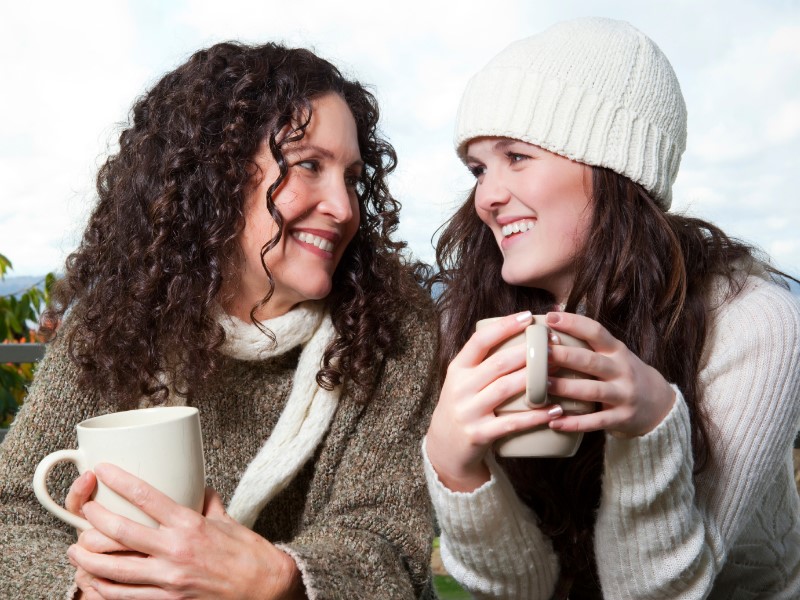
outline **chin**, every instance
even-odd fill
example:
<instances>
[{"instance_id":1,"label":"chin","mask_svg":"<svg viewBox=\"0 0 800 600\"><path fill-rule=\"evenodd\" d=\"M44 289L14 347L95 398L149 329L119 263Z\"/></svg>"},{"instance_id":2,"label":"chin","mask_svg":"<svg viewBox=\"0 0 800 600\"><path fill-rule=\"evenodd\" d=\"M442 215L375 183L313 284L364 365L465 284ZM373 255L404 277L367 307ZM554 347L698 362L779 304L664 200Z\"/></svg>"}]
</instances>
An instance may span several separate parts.
<instances>
[{"instance_id":1,"label":"chin","mask_svg":"<svg viewBox=\"0 0 800 600\"><path fill-rule=\"evenodd\" d=\"M321 300L329 296L332 290L332 283L329 281L324 284L316 286L311 286L306 289L301 291L301 295L307 300Z\"/></svg>"},{"instance_id":2,"label":"chin","mask_svg":"<svg viewBox=\"0 0 800 600\"><path fill-rule=\"evenodd\" d=\"M510 285L525 287L539 287L536 283L535 278L530 277L530 274L522 273L517 270L508 267L504 265L501 271L501 275L504 282Z\"/></svg>"}]
</instances>

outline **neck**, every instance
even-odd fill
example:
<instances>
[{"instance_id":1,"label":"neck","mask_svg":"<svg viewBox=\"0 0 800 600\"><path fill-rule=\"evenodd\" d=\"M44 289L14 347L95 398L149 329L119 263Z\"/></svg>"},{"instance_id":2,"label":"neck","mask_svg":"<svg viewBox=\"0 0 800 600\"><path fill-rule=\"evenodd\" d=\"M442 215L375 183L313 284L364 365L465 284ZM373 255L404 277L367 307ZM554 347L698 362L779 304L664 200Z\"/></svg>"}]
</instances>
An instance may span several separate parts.
<instances>
[{"instance_id":1,"label":"neck","mask_svg":"<svg viewBox=\"0 0 800 600\"><path fill-rule=\"evenodd\" d=\"M264 306L258 306L253 314L256 320L263 321L279 317L284 315L296 307L299 303L281 302L273 296ZM253 323L251 312L255 305L237 296L223 306L226 313L237 318L246 323Z\"/></svg>"}]
</instances>

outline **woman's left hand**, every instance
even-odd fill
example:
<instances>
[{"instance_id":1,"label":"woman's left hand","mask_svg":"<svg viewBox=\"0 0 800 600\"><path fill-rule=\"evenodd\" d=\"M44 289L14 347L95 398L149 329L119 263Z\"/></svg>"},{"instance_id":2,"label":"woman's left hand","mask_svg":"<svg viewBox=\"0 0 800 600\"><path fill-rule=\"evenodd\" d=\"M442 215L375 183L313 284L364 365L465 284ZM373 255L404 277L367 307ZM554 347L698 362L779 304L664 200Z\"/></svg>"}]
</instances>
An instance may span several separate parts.
<instances>
[{"instance_id":1,"label":"woman's left hand","mask_svg":"<svg viewBox=\"0 0 800 600\"><path fill-rule=\"evenodd\" d=\"M78 570L78 580L82 589L92 588L93 594L85 596L109 599L152 599L305 598L299 572L293 559L259 535L238 523L228 516L217 493L207 488L203 515L181 506L136 477L112 465L98 465L94 470L99 480L160 523L156 530L110 512L93 500L83 506L84 515L95 528L85 531L68 551L70 561ZM121 548L134 551L118 553Z\"/></svg>"},{"instance_id":2,"label":"woman's left hand","mask_svg":"<svg viewBox=\"0 0 800 600\"><path fill-rule=\"evenodd\" d=\"M553 366L564 367L592 376L596 379L575 379L550 377L549 394L577 400L596 402L602 405L597 412L576 416L564 416L549 422L552 429L563 431L584 431L605 430L619 437L641 436L653 430L668 414L675 402L675 392L659 372L644 362L596 321L584 316L568 313L547 313L546 324L557 334L561 331L583 340L589 345L590 349L551 344L551 362Z\"/></svg>"}]
</instances>

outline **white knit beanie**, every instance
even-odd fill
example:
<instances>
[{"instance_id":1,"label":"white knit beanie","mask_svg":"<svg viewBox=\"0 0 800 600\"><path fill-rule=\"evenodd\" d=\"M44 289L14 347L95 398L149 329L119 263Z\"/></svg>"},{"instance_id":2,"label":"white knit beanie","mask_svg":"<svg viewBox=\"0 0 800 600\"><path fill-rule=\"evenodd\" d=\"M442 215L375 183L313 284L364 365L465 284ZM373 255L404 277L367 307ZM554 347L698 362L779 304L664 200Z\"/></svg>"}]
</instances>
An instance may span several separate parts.
<instances>
[{"instance_id":1,"label":"white knit beanie","mask_svg":"<svg viewBox=\"0 0 800 600\"><path fill-rule=\"evenodd\" d=\"M626 22L602 18L581 18L557 24L541 33L513 43L497 55L469 81L458 111L455 136L456 149L463 161L467 141L480 136L509 137L527 142L588 165L606 167L642 185L665 212L671 206L671 190L686 143L687 112L680 87L670 63L653 41Z\"/></svg>"}]
</instances>

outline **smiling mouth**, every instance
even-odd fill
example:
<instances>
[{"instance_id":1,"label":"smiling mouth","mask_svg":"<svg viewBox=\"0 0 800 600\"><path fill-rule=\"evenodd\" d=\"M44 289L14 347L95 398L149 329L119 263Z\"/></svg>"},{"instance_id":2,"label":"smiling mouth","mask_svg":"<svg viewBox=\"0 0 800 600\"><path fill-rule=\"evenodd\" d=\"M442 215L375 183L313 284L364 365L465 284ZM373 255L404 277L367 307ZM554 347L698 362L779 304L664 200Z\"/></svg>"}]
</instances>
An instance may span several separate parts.
<instances>
[{"instance_id":1,"label":"smiling mouth","mask_svg":"<svg viewBox=\"0 0 800 600\"><path fill-rule=\"evenodd\" d=\"M515 234L527 232L535 227L535 222L532 220L525 219L527 220L519 220L501 227L501 231L504 238L507 238Z\"/></svg>"},{"instance_id":2,"label":"smiling mouth","mask_svg":"<svg viewBox=\"0 0 800 600\"><path fill-rule=\"evenodd\" d=\"M310 233L300 231L302 232L293 232L292 236L296 239L302 242L315 246L320 249L330 253L334 250L335 246L332 242L319 236L314 235Z\"/></svg>"}]
</instances>

